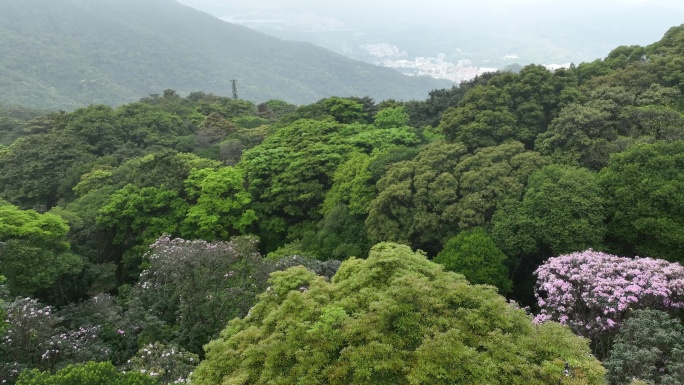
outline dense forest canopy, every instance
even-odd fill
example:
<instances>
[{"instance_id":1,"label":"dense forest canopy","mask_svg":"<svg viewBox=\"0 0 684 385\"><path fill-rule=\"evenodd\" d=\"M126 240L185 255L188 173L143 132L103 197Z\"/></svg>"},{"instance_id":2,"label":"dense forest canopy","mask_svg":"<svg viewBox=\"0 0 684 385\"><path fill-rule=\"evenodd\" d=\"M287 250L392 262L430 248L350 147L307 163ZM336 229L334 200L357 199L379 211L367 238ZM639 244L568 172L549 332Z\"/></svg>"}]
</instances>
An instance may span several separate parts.
<instances>
[{"instance_id":1,"label":"dense forest canopy","mask_svg":"<svg viewBox=\"0 0 684 385\"><path fill-rule=\"evenodd\" d=\"M68 112L46 112L3 106L0 111L0 274L3 278L0 377L8 383L31 384L64 383L73 377L84 383L201 383L319 383L418 384L449 383L630 384L633 378L653 384L682 384L682 310L684 306L684 119L684 25L670 29L660 41L645 47L618 47L602 60L552 71L534 64L515 72L490 73L450 89L434 90L425 101L374 100L370 97L329 97L301 107L275 98L259 104L200 91L181 96L174 89L115 107L95 104Z\"/></svg>"}]
</instances>

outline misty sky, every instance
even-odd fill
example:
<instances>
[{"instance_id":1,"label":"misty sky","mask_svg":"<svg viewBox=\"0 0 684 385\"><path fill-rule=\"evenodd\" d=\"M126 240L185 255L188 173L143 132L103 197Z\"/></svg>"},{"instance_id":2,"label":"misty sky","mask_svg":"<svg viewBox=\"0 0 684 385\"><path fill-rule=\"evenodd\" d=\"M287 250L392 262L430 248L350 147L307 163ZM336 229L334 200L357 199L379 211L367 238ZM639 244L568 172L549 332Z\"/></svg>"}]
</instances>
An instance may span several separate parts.
<instances>
[{"instance_id":1,"label":"misty sky","mask_svg":"<svg viewBox=\"0 0 684 385\"><path fill-rule=\"evenodd\" d=\"M538 17L551 16L553 11L564 10L570 10L576 15L595 13L612 12L619 13L624 7L655 7L683 12L680 17L684 23L684 2L680 0L610 0L590 1L584 0L568 1L546 0L485 0L463 1L427 0L365 0L326 1L319 0L177 0L182 3L196 8L208 10L234 7L238 8L265 9L288 9L298 11L310 11L331 14L342 14L347 15L356 13L358 17L363 17L370 10L382 10L392 15L403 14L407 17L415 17L428 19L432 18L439 19L445 16L444 12L457 13L486 10L496 12L519 14L523 12L539 12ZM375 13L374 17L381 21L383 17L383 13Z\"/></svg>"},{"instance_id":2,"label":"misty sky","mask_svg":"<svg viewBox=\"0 0 684 385\"><path fill-rule=\"evenodd\" d=\"M577 0L573 1L539 0L484 0L462 1L430 0L260 0L176 0L184 4L228 20L234 19L291 17L297 14L328 18L344 28L370 33L395 45L394 34L397 42L407 42L407 36L415 31L416 39L431 40L434 47L436 40L444 40L439 50L449 53L449 45L465 45L462 41L454 42L456 34L472 42L468 48L473 51L486 50L500 37L500 41L517 39L522 44L532 41L531 36L552 40L548 49L578 53L576 62L603 58L611 49L621 45L645 45L658 41L670 27L684 23L684 0ZM407 49L417 51L416 41ZM583 52L578 48L584 45L588 48ZM307 41L317 43L314 36ZM483 46L475 47L479 42Z\"/></svg>"}]
</instances>

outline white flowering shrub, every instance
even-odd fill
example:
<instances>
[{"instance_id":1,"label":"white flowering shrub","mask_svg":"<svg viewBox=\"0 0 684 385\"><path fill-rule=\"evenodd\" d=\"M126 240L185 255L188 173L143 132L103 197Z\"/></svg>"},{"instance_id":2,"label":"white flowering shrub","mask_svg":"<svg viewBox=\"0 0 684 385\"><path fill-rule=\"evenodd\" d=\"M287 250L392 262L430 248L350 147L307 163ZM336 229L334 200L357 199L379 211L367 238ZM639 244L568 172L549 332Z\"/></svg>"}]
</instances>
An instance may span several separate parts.
<instances>
[{"instance_id":1,"label":"white flowering shrub","mask_svg":"<svg viewBox=\"0 0 684 385\"><path fill-rule=\"evenodd\" d=\"M59 326L61 318L56 315L53 307L41 305L37 300L29 298L20 298L6 305L7 319L7 327L2 337L0 349L0 383L13 383L17 375L25 368L32 368L51 371L71 363L91 361L107 360L110 352L108 348L99 344L99 334L101 330L99 326L84 326L71 330Z\"/></svg>"},{"instance_id":2,"label":"white flowering shrub","mask_svg":"<svg viewBox=\"0 0 684 385\"><path fill-rule=\"evenodd\" d=\"M197 355L176 347L168 346L157 342L143 346L138 352L129 362L127 366L129 370L136 371L147 374L155 378L162 384L176 384L189 383L189 376L200 361Z\"/></svg>"}]
</instances>

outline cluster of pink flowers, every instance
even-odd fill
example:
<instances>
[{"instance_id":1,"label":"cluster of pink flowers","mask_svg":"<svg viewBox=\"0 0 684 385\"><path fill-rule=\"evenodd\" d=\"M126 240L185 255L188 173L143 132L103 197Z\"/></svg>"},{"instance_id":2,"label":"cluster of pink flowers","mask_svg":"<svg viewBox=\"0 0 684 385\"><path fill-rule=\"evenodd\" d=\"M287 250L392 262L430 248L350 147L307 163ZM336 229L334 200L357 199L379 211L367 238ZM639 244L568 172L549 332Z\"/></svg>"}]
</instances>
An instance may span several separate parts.
<instances>
[{"instance_id":1,"label":"cluster of pink flowers","mask_svg":"<svg viewBox=\"0 0 684 385\"><path fill-rule=\"evenodd\" d=\"M649 258L627 258L590 250L574 253L552 258L536 270L537 282L535 293L541 312L535 319L536 323L551 319L568 325L577 333L584 336L594 338L604 333L619 328L622 321L631 311L639 309L656 309L666 311L684 307L684 268L680 264Z\"/></svg>"}]
</instances>

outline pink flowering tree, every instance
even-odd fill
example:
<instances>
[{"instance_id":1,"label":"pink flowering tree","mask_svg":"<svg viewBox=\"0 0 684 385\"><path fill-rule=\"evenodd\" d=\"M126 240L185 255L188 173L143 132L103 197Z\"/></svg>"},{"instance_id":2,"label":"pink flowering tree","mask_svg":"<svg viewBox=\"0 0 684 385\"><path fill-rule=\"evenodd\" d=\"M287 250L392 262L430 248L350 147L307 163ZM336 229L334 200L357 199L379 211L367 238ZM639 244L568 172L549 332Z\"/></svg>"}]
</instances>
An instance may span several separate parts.
<instances>
[{"instance_id":1,"label":"pink flowering tree","mask_svg":"<svg viewBox=\"0 0 684 385\"><path fill-rule=\"evenodd\" d=\"M536 270L537 282L535 293L541 312L535 317L537 322L555 320L572 328L577 334L590 338L594 346L595 353L601 356L605 356L624 319L637 309L656 309L672 313L684 308L684 268L679 264L651 258L626 258L590 250L583 251L551 258Z\"/></svg>"}]
</instances>

